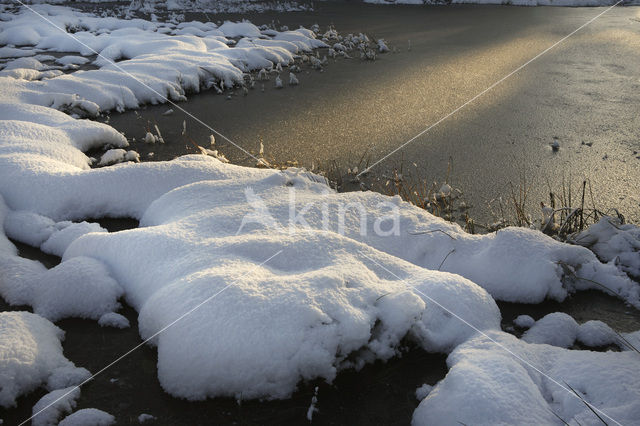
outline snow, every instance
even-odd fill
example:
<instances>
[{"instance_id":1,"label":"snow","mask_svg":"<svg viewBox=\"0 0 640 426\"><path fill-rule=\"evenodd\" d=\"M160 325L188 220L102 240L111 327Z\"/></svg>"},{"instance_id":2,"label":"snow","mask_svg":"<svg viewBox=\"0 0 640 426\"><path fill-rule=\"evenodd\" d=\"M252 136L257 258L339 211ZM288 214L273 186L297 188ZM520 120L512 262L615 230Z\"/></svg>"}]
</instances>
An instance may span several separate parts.
<instances>
[{"instance_id":1,"label":"snow","mask_svg":"<svg viewBox=\"0 0 640 426\"><path fill-rule=\"evenodd\" d=\"M36 59L32 57L22 57L17 59L7 62L4 68L4 71L15 69L26 69L41 70L45 67L41 62Z\"/></svg>"},{"instance_id":2,"label":"snow","mask_svg":"<svg viewBox=\"0 0 640 426\"><path fill-rule=\"evenodd\" d=\"M103 327L111 327L123 329L124 328L129 328L130 324L127 318L119 314L112 312L108 312L100 317L98 321L99 325Z\"/></svg>"},{"instance_id":3,"label":"snow","mask_svg":"<svg viewBox=\"0 0 640 426\"><path fill-rule=\"evenodd\" d=\"M428 384L424 384L422 385L416 389L415 393L416 397L419 401L421 401L426 398L433 388L434 387Z\"/></svg>"},{"instance_id":4,"label":"snow","mask_svg":"<svg viewBox=\"0 0 640 426\"><path fill-rule=\"evenodd\" d=\"M413 417L412 425L477 424L520 424L524 422L532 424L561 424L559 417L569 424L602 424L599 420L569 388L569 385L598 410L607 423L634 424L640 416L640 374L637 353L627 352L599 352L568 350L552 346L526 343L509 334L493 330L485 336L479 335L459 346L448 356L447 363L450 369L446 377L436 385L415 411Z\"/></svg>"},{"instance_id":5,"label":"snow","mask_svg":"<svg viewBox=\"0 0 640 426\"><path fill-rule=\"evenodd\" d=\"M632 224L621 224L619 220L615 218L605 216L597 223L572 238L572 242L590 248L602 260L606 262L612 262L625 272L631 276L640 277L640 227Z\"/></svg>"},{"instance_id":6,"label":"snow","mask_svg":"<svg viewBox=\"0 0 640 426\"><path fill-rule=\"evenodd\" d=\"M640 349L640 330L636 331L631 333L623 333L622 336L625 339L619 339L623 342L618 341L622 349L626 350L639 351Z\"/></svg>"},{"instance_id":7,"label":"snow","mask_svg":"<svg viewBox=\"0 0 640 426\"><path fill-rule=\"evenodd\" d=\"M316 405L318 401L318 389L320 389L316 386L314 390L314 394L311 400L310 406L308 407L307 414L307 420L312 423L314 413L320 410L316 407Z\"/></svg>"},{"instance_id":8,"label":"snow","mask_svg":"<svg viewBox=\"0 0 640 426\"><path fill-rule=\"evenodd\" d=\"M75 223L68 221L57 222L54 226L56 229L40 246L40 248L43 252L61 257L68 246L75 240L83 235L92 232L108 232L98 224L85 222Z\"/></svg>"},{"instance_id":9,"label":"snow","mask_svg":"<svg viewBox=\"0 0 640 426\"><path fill-rule=\"evenodd\" d=\"M223 33L227 37L233 38L242 37L259 37L262 35L258 27L247 21L237 23L226 21L219 27L219 31Z\"/></svg>"},{"instance_id":10,"label":"snow","mask_svg":"<svg viewBox=\"0 0 640 426\"><path fill-rule=\"evenodd\" d=\"M33 12L22 9L8 21L2 22L3 32L15 37L20 36L23 44L50 51L76 52L84 56L100 53L93 63L101 69L75 72L35 83L27 80L43 79L43 75L34 71L41 69L34 58L19 58L29 66L14 70L22 72L12 78L0 79L0 90L14 99L37 105L75 108L84 115L96 115L101 111L136 108L145 103L160 103L185 100L185 91L197 92L215 85L229 88L243 83L243 72L292 62L294 54L326 45L311 32L302 30L279 32L272 38L264 39L259 29L249 22L226 22L218 28L212 23L195 31L187 31L190 27L182 27L173 31L173 24L151 22L138 19L97 18L90 14L50 5L32 5L32 9L53 23L47 24ZM77 57L65 56L64 63L70 65L82 62ZM83 28L71 35L63 32L63 28ZM244 37L235 47L229 47L237 37ZM168 29L179 35L164 33L163 28Z\"/></svg>"},{"instance_id":11,"label":"snow","mask_svg":"<svg viewBox=\"0 0 640 426\"><path fill-rule=\"evenodd\" d=\"M37 315L26 312L0 312L0 405L6 408L15 406L16 398L33 390L50 380L49 389L67 381L73 381L86 373L84 369L77 371L73 363L64 357L62 350L61 341L64 337L64 332L47 320Z\"/></svg>"},{"instance_id":12,"label":"snow","mask_svg":"<svg viewBox=\"0 0 640 426\"><path fill-rule=\"evenodd\" d=\"M81 56L67 55L56 59L56 62L62 65L81 65L85 64L89 62L88 58Z\"/></svg>"},{"instance_id":13,"label":"snow","mask_svg":"<svg viewBox=\"0 0 640 426\"><path fill-rule=\"evenodd\" d=\"M20 27L16 28L8 28L0 32L0 44L5 45L21 46L26 45L35 45L40 38L39 34L35 29L26 27Z\"/></svg>"},{"instance_id":14,"label":"snow","mask_svg":"<svg viewBox=\"0 0 640 426\"><path fill-rule=\"evenodd\" d=\"M528 330L522 335L522 340L529 343L543 343L566 348L572 346L576 338L578 329L578 325L572 317L562 312L557 312L546 315L539 320Z\"/></svg>"},{"instance_id":15,"label":"snow","mask_svg":"<svg viewBox=\"0 0 640 426\"><path fill-rule=\"evenodd\" d=\"M156 419L156 417L150 414L143 413L138 416L138 422L141 424L152 421Z\"/></svg>"},{"instance_id":16,"label":"snow","mask_svg":"<svg viewBox=\"0 0 640 426\"><path fill-rule=\"evenodd\" d=\"M499 314L492 300L480 289L462 278L447 274L427 271L384 255L345 238L321 233L310 238L280 237L291 249L281 258L275 257L266 267L255 267L263 261L272 244L264 234L245 233L229 246L224 243L229 237L213 237L222 230L228 235L231 227L209 210L211 203L220 204L215 190L199 191L208 218L195 207L184 213L186 217L171 218L193 195L188 191L171 192L175 197L157 202L148 209L139 229L127 232L131 238L125 247L119 240L127 233L88 235L71 246L65 254L65 259L81 252L101 259L112 266L120 282L127 286L127 300L140 312L139 321L142 338L149 338L186 312L225 288L219 295L152 340L158 347L159 378L164 389L174 395L194 400L216 395L242 396L246 398L288 396L301 378L322 377L333 380L338 368L353 365L348 355L357 349L370 356L386 359L394 355L397 344L410 331L429 349L451 348L468 337L472 330L460 326L456 319L425 301L422 296L371 262L369 256L388 265L420 291L445 304L458 298L457 309L474 313L470 319L478 328L499 327ZM330 253L329 257L315 260L317 251ZM139 269L142 255L148 270ZM167 203L176 207L167 212ZM198 229L195 235L185 229ZM284 176L273 175L284 183ZM192 190L201 184L185 187ZM187 256L184 248L190 246Z\"/></svg>"},{"instance_id":17,"label":"snow","mask_svg":"<svg viewBox=\"0 0 640 426\"><path fill-rule=\"evenodd\" d=\"M76 366L66 365L68 366L59 367L53 370L47 381L46 388L49 390L61 389L79 385L91 377L91 373L84 368L74 367Z\"/></svg>"},{"instance_id":18,"label":"snow","mask_svg":"<svg viewBox=\"0 0 640 426\"><path fill-rule=\"evenodd\" d=\"M32 426L56 426L61 417L72 412L76 405L76 401L80 396L80 388L74 387L69 387L52 391L44 396L33 406L32 413L33 416L32 421Z\"/></svg>"},{"instance_id":19,"label":"snow","mask_svg":"<svg viewBox=\"0 0 640 426\"><path fill-rule=\"evenodd\" d=\"M127 151L123 149L117 148L107 150L101 157L98 166L106 166L129 161L135 162L139 162L140 156L136 151L131 150Z\"/></svg>"},{"instance_id":20,"label":"snow","mask_svg":"<svg viewBox=\"0 0 640 426\"><path fill-rule=\"evenodd\" d=\"M600 347L613 344L616 344L624 350L624 344L615 331L602 321L591 320L579 325L571 316L564 313L556 312L547 315L531 325L529 329L522 335L522 340L529 343L542 343L567 348L571 346L577 341L588 347Z\"/></svg>"},{"instance_id":21,"label":"snow","mask_svg":"<svg viewBox=\"0 0 640 426\"><path fill-rule=\"evenodd\" d=\"M515 317L514 323L515 325L521 328L526 328L526 329L530 328L534 325L535 321L531 316L527 315L521 315L516 318Z\"/></svg>"},{"instance_id":22,"label":"snow","mask_svg":"<svg viewBox=\"0 0 640 426\"><path fill-rule=\"evenodd\" d=\"M0 257L0 264L4 270L4 279L8 282L0 288L0 295L12 305L31 305L35 313L53 321L70 317L98 319L105 313L119 309L120 305L117 301L123 293L123 289L110 276L104 265L95 259L86 257L77 257L48 270L37 262L15 256Z\"/></svg>"},{"instance_id":23,"label":"snow","mask_svg":"<svg viewBox=\"0 0 640 426\"><path fill-rule=\"evenodd\" d=\"M589 347L600 347L615 343L619 343L619 339L616 333L607 325L601 321L596 320L592 320L584 323L579 326L576 338L578 341Z\"/></svg>"},{"instance_id":24,"label":"snow","mask_svg":"<svg viewBox=\"0 0 640 426\"><path fill-rule=\"evenodd\" d=\"M114 424L116 420L114 416L101 410L93 408L86 408L77 411L74 413L64 418L59 424L59 426L108 426Z\"/></svg>"},{"instance_id":25,"label":"snow","mask_svg":"<svg viewBox=\"0 0 640 426\"><path fill-rule=\"evenodd\" d=\"M12 47L5 46L0 48L0 58L15 58L20 57L31 56L35 55L37 51L33 49L23 49Z\"/></svg>"}]
</instances>

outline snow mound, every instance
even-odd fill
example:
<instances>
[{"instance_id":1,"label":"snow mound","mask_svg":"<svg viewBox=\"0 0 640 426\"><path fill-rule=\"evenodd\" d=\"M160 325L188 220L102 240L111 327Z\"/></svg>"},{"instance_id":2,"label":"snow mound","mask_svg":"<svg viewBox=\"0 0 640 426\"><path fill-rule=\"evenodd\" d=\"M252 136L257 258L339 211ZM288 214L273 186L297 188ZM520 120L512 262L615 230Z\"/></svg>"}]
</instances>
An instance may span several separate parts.
<instances>
[{"instance_id":1,"label":"snow mound","mask_svg":"<svg viewBox=\"0 0 640 426\"><path fill-rule=\"evenodd\" d=\"M428 384L424 384L422 385L416 389L415 393L416 397L419 401L421 401L426 398L433 388L434 387Z\"/></svg>"},{"instance_id":2,"label":"snow mound","mask_svg":"<svg viewBox=\"0 0 640 426\"><path fill-rule=\"evenodd\" d=\"M56 62L64 66L65 65L81 65L85 64L89 62L89 59L85 58L86 57L80 56L67 55L56 59Z\"/></svg>"},{"instance_id":3,"label":"snow mound","mask_svg":"<svg viewBox=\"0 0 640 426\"><path fill-rule=\"evenodd\" d=\"M535 323L535 321L531 316L527 315L521 315L516 318L515 317L514 324L519 327L527 329L532 327Z\"/></svg>"},{"instance_id":4,"label":"snow mound","mask_svg":"<svg viewBox=\"0 0 640 426\"><path fill-rule=\"evenodd\" d=\"M122 329L130 327L130 324L127 318L119 314L113 312L109 312L99 317L98 324L103 327L111 327L118 328Z\"/></svg>"},{"instance_id":5,"label":"snow mound","mask_svg":"<svg viewBox=\"0 0 640 426\"><path fill-rule=\"evenodd\" d=\"M277 245L264 235L245 234L240 238L216 237L204 225L219 221L191 211L181 220L152 224L123 234L91 234L75 242L65 254L65 258L81 253L99 258L111 266L125 287L128 299L139 312L140 335L158 346L158 374L163 388L173 395L191 399L225 395L246 398L281 398L290 395L299 380L319 377L332 380L340 368L361 366L369 359L394 357L400 340L409 333L428 350L450 350L474 332L431 301L450 306L479 329L499 327L499 313L491 298L477 286L458 276L426 270L399 260L337 235L314 233L306 238L280 236ZM278 251L280 244L287 244L288 250L262 266L266 253ZM141 270L139 266L143 257L148 269ZM215 196L215 192L202 192L201 197ZM375 262L386 265L394 274L389 273ZM199 229L195 234L185 229ZM147 213L156 213L152 206Z\"/></svg>"},{"instance_id":6,"label":"snow mound","mask_svg":"<svg viewBox=\"0 0 640 426\"><path fill-rule=\"evenodd\" d=\"M577 336L579 326L573 318L567 314L560 312L556 312L547 315L539 320L528 330L522 335L522 340L529 343L542 343L565 348L572 346Z\"/></svg>"},{"instance_id":7,"label":"snow mound","mask_svg":"<svg viewBox=\"0 0 640 426\"><path fill-rule=\"evenodd\" d=\"M76 369L73 363L63 356L61 341L64 337L64 332L47 320L37 315L26 312L0 312L0 405L6 408L14 406L17 397L33 390L50 380L52 385L56 385L63 381L61 376L77 374ZM55 373L55 378L50 377Z\"/></svg>"},{"instance_id":8,"label":"snow mound","mask_svg":"<svg viewBox=\"0 0 640 426\"><path fill-rule=\"evenodd\" d=\"M522 335L522 340L529 343L547 344L567 348L571 346L577 341L589 347L601 347L613 344L619 345L621 349L625 349L624 340L613 330L608 325L601 321L595 320L588 321L582 324L578 324L573 318L564 313L556 312L547 315L536 322Z\"/></svg>"},{"instance_id":9,"label":"snow mound","mask_svg":"<svg viewBox=\"0 0 640 426\"><path fill-rule=\"evenodd\" d=\"M611 262L628 274L633 277L640 278L640 227L630 224L620 224L617 219L610 217L602 217L600 221L572 238L572 242L589 248L601 259L606 262Z\"/></svg>"},{"instance_id":10,"label":"snow mound","mask_svg":"<svg viewBox=\"0 0 640 426\"><path fill-rule=\"evenodd\" d=\"M607 423L634 424L640 416L640 363L636 352L597 352L568 350L552 346L526 343L506 333L494 331L484 336L476 336L454 350L446 360L450 370L421 403L413 415L412 425L448 425L458 422L464 424L521 424L524 420L531 424L560 424L558 417L568 424L602 424L599 420L571 390L569 386L576 390L582 398L600 410L599 414Z\"/></svg>"},{"instance_id":11,"label":"snow mound","mask_svg":"<svg viewBox=\"0 0 640 426\"><path fill-rule=\"evenodd\" d=\"M579 326L576 338L578 341L589 347L600 347L612 344L617 344L622 345L618 336L608 325L601 321L596 320L592 320L584 323Z\"/></svg>"},{"instance_id":12,"label":"snow mound","mask_svg":"<svg viewBox=\"0 0 640 426\"><path fill-rule=\"evenodd\" d=\"M66 388L79 385L91 377L91 373L87 369L71 366L62 366L64 367L59 367L53 370L47 382L46 388L51 391L57 389Z\"/></svg>"},{"instance_id":13,"label":"snow mound","mask_svg":"<svg viewBox=\"0 0 640 426\"><path fill-rule=\"evenodd\" d=\"M61 417L72 412L76 405L76 401L80 396L80 388L74 387L55 390L45 395L33 406L32 413L33 416L32 421L32 426L53 426L57 425Z\"/></svg>"},{"instance_id":14,"label":"snow mound","mask_svg":"<svg viewBox=\"0 0 640 426\"><path fill-rule=\"evenodd\" d=\"M138 416L138 422L141 424L155 420L157 418L154 416L149 414L143 413Z\"/></svg>"},{"instance_id":15,"label":"snow mound","mask_svg":"<svg viewBox=\"0 0 640 426\"><path fill-rule=\"evenodd\" d=\"M64 418L59 424L59 426L109 426L115 423L115 417L107 412L93 408L86 408L77 411L74 413Z\"/></svg>"},{"instance_id":16,"label":"snow mound","mask_svg":"<svg viewBox=\"0 0 640 426\"><path fill-rule=\"evenodd\" d=\"M48 270L39 263L15 256L5 257L0 256L0 264L4 269L4 282L0 289L0 295L12 305L29 305L33 307L34 312L52 321L70 317L97 319L106 313L120 309L120 304L116 301L123 295L123 289L110 276L104 265L95 259L84 257L77 257Z\"/></svg>"},{"instance_id":17,"label":"snow mound","mask_svg":"<svg viewBox=\"0 0 640 426\"><path fill-rule=\"evenodd\" d=\"M85 222L75 223L68 221L55 223L56 230L40 245L40 248L43 252L55 255L61 257L68 246L76 239L86 234L93 232L108 232L98 224Z\"/></svg>"}]
</instances>

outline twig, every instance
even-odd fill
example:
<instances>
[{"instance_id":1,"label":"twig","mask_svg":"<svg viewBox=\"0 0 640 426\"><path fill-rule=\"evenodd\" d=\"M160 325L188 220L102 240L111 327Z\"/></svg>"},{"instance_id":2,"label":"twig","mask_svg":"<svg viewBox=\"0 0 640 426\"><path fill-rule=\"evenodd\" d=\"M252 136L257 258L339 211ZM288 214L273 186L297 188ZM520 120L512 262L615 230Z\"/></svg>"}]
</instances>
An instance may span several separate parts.
<instances>
[{"instance_id":1,"label":"twig","mask_svg":"<svg viewBox=\"0 0 640 426\"><path fill-rule=\"evenodd\" d=\"M410 235L421 235L428 234L436 232L440 232L446 235L452 239L452 240L456 240L456 238L452 236L448 233L440 229L436 229L434 230L423 231L413 232L409 232Z\"/></svg>"},{"instance_id":2,"label":"twig","mask_svg":"<svg viewBox=\"0 0 640 426\"><path fill-rule=\"evenodd\" d=\"M454 250L456 249L452 249L444 258L440 264L438 268L438 270L440 270L444 263L446 261L450 254L451 254L456 251Z\"/></svg>"},{"instance_id":3,"label":"twig","mask_svg":"<svg viewBox=\"0 0 640 426\"><path fill-rule=\"evenodd\" d=\"M573 392L589 409L605 426L608 426L608 423L603 420L601 416L597 414L597 413L587 401L585 401L583 397L573 388L566 382L564 382L566 386L568 386Z\"/></svg>"}]
</instances>

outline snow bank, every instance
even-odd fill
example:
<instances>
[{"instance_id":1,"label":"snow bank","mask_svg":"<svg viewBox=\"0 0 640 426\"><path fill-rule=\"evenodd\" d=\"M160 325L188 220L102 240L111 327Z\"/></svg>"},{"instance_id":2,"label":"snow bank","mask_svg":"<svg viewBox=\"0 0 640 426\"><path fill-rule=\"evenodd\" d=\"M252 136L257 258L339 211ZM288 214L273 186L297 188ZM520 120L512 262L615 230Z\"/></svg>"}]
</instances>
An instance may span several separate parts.
<instances>
[{"instance_id":1,"label":"snow bank","mask_svg":"<svg viewBox=\"0 0 640 426\"><path fill-rule=\"evenodd\" d=\"M509 228L488 235L468 235L458 225L449 223L407 203L369 192L343 194L337 195L318 184L313 191L290 190L247 182L245 186L250 185L280 229L289 232L290 202L293 198L298 210L305 211L300 224L316 229L326 229L325 221L330 221L329 229L382 251L431 270L441 270L459 274L482 286L496 299L514 302L537 303L549 297L561 301L571 292L589 288L603 290L603 286L635 306L640 306L639 287L614 265L602 264L591 251L584 248L558 242L536 231L519 228ZM240 228L244 216L256 211L248 201L249 197L241 183L234 186L224 185L230 191L224 200L238 213L226 232L231 233ZM178 198L189 192L191 197L200 197L200 191L207 191L204 184L178 190L160 200L164 217L192 208L191 204ZM380 221L397 210L397 232L393 232L391 220ZM257 229L254 223L250 229Z\"/></svg>"},{"instance_id":2,"label":"snow bank","mask_svg":"<svg viewBox=\"0 0 640 426\"><path fill-rule=\"evenodd\" d=\"M73 381L79 377L84 377L86 370L82 369L76 369L73 363L65 358L62 351L61 341L64 337L64 332L45 319L37 315L26 312L0 312L0 405L6 408L15 405L16 398L33 390L50 380L55 372L54 377L50 384L54 386L64 382Z\"/></svg>"},{"instance_id":3,"label":"snow bank","mask_svg":"<svg viewBox=\"0 0 640 426\"><path fill-rule=\"evenodd\" d=\"M448 351L475 332L440 308L434 301L451 308L479 329L499 328L499 313L492 299L482 290L462 277L421 268L385 254L336 233L315 228L302 235L273 234L271 230L248 229L236 236L237 220L246 206L241 189L250 182L273 193L269 199L282 198L292 186L302 193L317 194L327 186L289 172L262 171L263 178L243 177L195 183L174 190L152 203L143 216L140 229L114 234L88 234L72 243L64 257L65 261L79 255L95 257L109 266L126 290L127 299L139 312L140 333L158 346L158 373L163 388L174 395L192 399L223 395L247 398L289 396L299 380L320 377L331 380L339 369L350 366L360 367L369 360L394 356L401 339L408 333L427 350ZM201 303L205 303L158 336L154 335ZM262 266L257 266L284 246L285 251ZM234 168L210 159L217 168Z\"/></svg>"},{"instance_id":4,"label":"snow bank","mask_svg":"<svg viewBox=\"0 0 640 426\"><path fill-rule=\"evenodd\" d=\"M34 58L19 58L20 70L28 69L17 74L10 69L2 72L12 73L12 78L0 78L0 91L19 101L62 109L72 109L78 114L92 116L101 111L136 108L145 103L164 103L169 99L175 101L185 100L185 92L195 92L215 86L220 89L244 84L243 73L254 69L271 68L277 64L287 65L292 62L296 53L326 46L309 31L277 32L275 37L292 41L285 46L260 43L265 36L250 22L225 22L219 29L212 23L190 26L176 26L170 23L157 23L136 19L98 18L92 15L50 5L33 5L33 9L52 23L47 23L33 12L23 8L9 20L0 22L0 44L29 45L45 51L75 52L87 57L99 52L94 64L102 68L96 70L78 71L37 82L27 81L44 78L38 71L43 66ZM66 66L83 62L76 56L66 56L57 61ZM243 37L244 43L230 48L236 37Z\"/></svg>"},{"instance_id":5,"label":"snow bank","mask_svg":"<svg viewBox=\"0 0 640 426\"><path fill-rule=\"evenodd\" d=\"M558 417L568 424L602 424L599 420L569 388L575 389L583 399L602 411L599 415L608 423L635 424L640 416L640 374L637 352L597 352L568 350L547 345L531 344L521 341L506 333L496 331L488 333L489 337L504 347L499 346L484 336L478 336L461 345L448 356L447 363L450 369L446 377L436 385L415 411L412 423L416 425L481 424L562 424ZM508 349L520 359L503 349Z\"/></svg>"}]
</instances>

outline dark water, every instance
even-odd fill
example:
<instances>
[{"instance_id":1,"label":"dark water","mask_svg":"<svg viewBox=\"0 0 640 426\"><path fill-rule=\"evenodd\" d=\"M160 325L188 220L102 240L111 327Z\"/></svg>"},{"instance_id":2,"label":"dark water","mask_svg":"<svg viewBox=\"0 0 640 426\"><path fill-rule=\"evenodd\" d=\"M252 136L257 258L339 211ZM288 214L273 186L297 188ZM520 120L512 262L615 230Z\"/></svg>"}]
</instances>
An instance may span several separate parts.
<instances>
[{"instance_id":1,"label":"dark water","mask_svg":"<svg viewBox=\"0 0 640 426\"><path fill-rule=\"evenodd\" d=\"M246 97L234 92L231 100L211 92L192 95L182 107L254 154L263 139L266 157L280 164L292 159L307 167L355 167L363 156L370 165L601 12L604 8L540 8L465 5L444 7L389 7L349 3L317 3L315 12L255 15L250 18L258 25L276 20L291 27L333 24L342 34L364 32L375 38L383 38L398 52L380 55L375 63L357 59L332 61L323 72L306 70L299 75L300 86L276 90L272 81L265 84L265 93L254 89ZM394 167L404 164L404 171L431 181L444 179L450 159L453 167L448 180L463 191L468 202L474 206L471 215L483 222L492 220L487 201L510 194L510 184L518 185L525 174L530 211L537 217L539 202L548 200L549 187L560 193L563 181L573 186L574 203L583 178L590 180L596 208L618 207L632 221L640 220L640 66L640 7L615 8L371 170L371 179L384 179ZM145 156L152 149L157 160L195 151L191 142L180 135L183 119L187 122L188 138L205 145L211 132L179 112L163 117L166 106L150 106L138 113L112 114L110 124L141 140L149 123L158 123L167 143L165 147L134 146ZM251 165L256 162L227 142L219 146L232 162ZM561 149L554 153L549 145L557 136ZM240 17L230 15L211 17L215 20ZM187 18L206 19L194 13Z\"/></svg>"}]
</instances>

